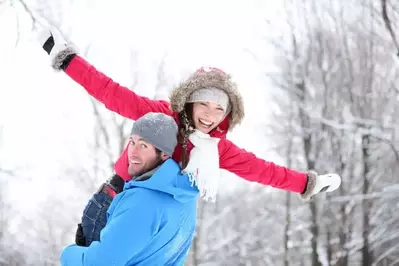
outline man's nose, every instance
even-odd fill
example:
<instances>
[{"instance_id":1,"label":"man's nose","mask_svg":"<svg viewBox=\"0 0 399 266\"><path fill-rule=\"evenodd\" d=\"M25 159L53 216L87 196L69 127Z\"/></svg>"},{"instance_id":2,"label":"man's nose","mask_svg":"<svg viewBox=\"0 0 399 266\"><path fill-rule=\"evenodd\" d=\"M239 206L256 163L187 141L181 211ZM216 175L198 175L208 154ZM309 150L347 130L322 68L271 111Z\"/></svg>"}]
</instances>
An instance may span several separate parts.
<instances>
[{"instance_id":1,"label":"man's nose","mask_svg":"<svg viewBox=\"0 0 399 266\"><path fill-rule=\"evenodd\" d=\"M132 145L131 150L131 154L137 154L138 150L138 145Z\"/></svg>"}]
</instances>

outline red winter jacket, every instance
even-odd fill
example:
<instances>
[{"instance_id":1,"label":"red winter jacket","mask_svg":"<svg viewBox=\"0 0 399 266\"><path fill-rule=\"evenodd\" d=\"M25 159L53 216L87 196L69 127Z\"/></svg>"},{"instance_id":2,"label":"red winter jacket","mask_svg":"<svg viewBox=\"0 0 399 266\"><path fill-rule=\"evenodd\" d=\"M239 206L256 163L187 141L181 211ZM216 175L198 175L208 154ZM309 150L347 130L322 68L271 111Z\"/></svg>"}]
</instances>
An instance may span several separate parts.
<instances>
[{"instance_id":1,"label":"red winter jacket","mask_svg":"<svg viewBox=\"0 0 399 266\"><path fill-rule=\"evenodd\" d=\"M158 100L153 100L138 95L127 88L120 85L96 69L77 54L70 62L65 71L72 79L85 88L88 93L106 106L106 108L132 120L136 120L140 117L149 112L161 112L173 116L177 122L177 113L172 113L169 102ZM238 147L230 141L225 138L229 126L228 117L220 125L218 130L214 130L209 134L213 137L221 138L218 145L220 162L220 168L227 170L249 181L256 182L289 191L301 193L305 190L307 182L307 174L293 170L275 164L256 157L253 153L248 152ZM127 173L128 166L127 147L116 163L114 168L116 173L124 179L129 180L132 178ZM182 147L179 143L172 157L177 161L181 161L182 151ZM189 153L194 146L189 142L187 146Z\"/></svg>"}]
</instances>

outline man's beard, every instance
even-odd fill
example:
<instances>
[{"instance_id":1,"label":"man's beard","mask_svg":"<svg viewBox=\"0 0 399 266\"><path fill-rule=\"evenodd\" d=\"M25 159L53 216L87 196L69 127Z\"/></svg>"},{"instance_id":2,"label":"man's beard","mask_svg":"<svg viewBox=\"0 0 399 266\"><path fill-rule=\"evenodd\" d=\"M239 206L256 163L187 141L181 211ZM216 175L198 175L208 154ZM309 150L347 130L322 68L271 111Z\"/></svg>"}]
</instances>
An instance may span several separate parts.
<instances>
[{"instance_id":1,"label":"man's beard","mask_svg":"<svg viewBox=\"0 0 399 266\"><path fill-rule=\"evenodd\" d=\"M146 167L145 167L139 172L132 177L138 177L152 170L158 166L163 162L160 154L157 153L157 155L154 161Z\"/></svg>"}]
</instances>

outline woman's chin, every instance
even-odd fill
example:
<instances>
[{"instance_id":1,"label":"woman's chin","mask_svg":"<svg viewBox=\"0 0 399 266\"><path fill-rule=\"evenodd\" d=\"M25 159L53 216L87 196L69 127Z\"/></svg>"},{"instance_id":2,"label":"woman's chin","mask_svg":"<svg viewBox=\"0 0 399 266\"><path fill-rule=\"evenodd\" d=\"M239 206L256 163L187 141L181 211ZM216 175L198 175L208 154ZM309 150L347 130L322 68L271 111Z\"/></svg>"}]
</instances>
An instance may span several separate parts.
<instances>
[{"instance_id":1,"label":"woman's chin","mask_svg":"<svg viewBox=\"0 0 399 266\"><path fill-rule=\"evenodd\" d=\"M198 130L203 133L206 134L207 134L213 129L211 128L207 128L200 126L196 128L198 129L196 130Z\"/></svg>"}]
</instances>

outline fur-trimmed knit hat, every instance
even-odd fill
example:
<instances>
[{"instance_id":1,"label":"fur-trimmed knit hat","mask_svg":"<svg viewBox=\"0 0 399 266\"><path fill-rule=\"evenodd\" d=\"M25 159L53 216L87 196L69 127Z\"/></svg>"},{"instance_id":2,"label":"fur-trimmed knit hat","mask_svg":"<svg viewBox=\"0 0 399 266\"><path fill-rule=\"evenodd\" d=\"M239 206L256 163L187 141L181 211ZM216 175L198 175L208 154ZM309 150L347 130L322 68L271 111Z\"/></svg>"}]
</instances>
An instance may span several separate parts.
<instances>
[{"instance_id":1,"label":"fur-trimmed knit hat","mask_svg":"<svg viewBox=\"0 0 399 266\"><path fill-rule=\"evenodd\" d=\"M245 113L244 108L243 100L238 90L237 85L228 74L218 68L210 67L202 67L188 77L188 79L182 82L172 90L170 97L171 108L173 112L179 113L184 110L184 107L187 102L192 102L192 98L190 99L191 95L198 90L214 88L219 89L225 93L228 97L228 111L230 111L229 118L229 130L233 129L237 125L241 123Z\"/></svg>"}]
</instances>

